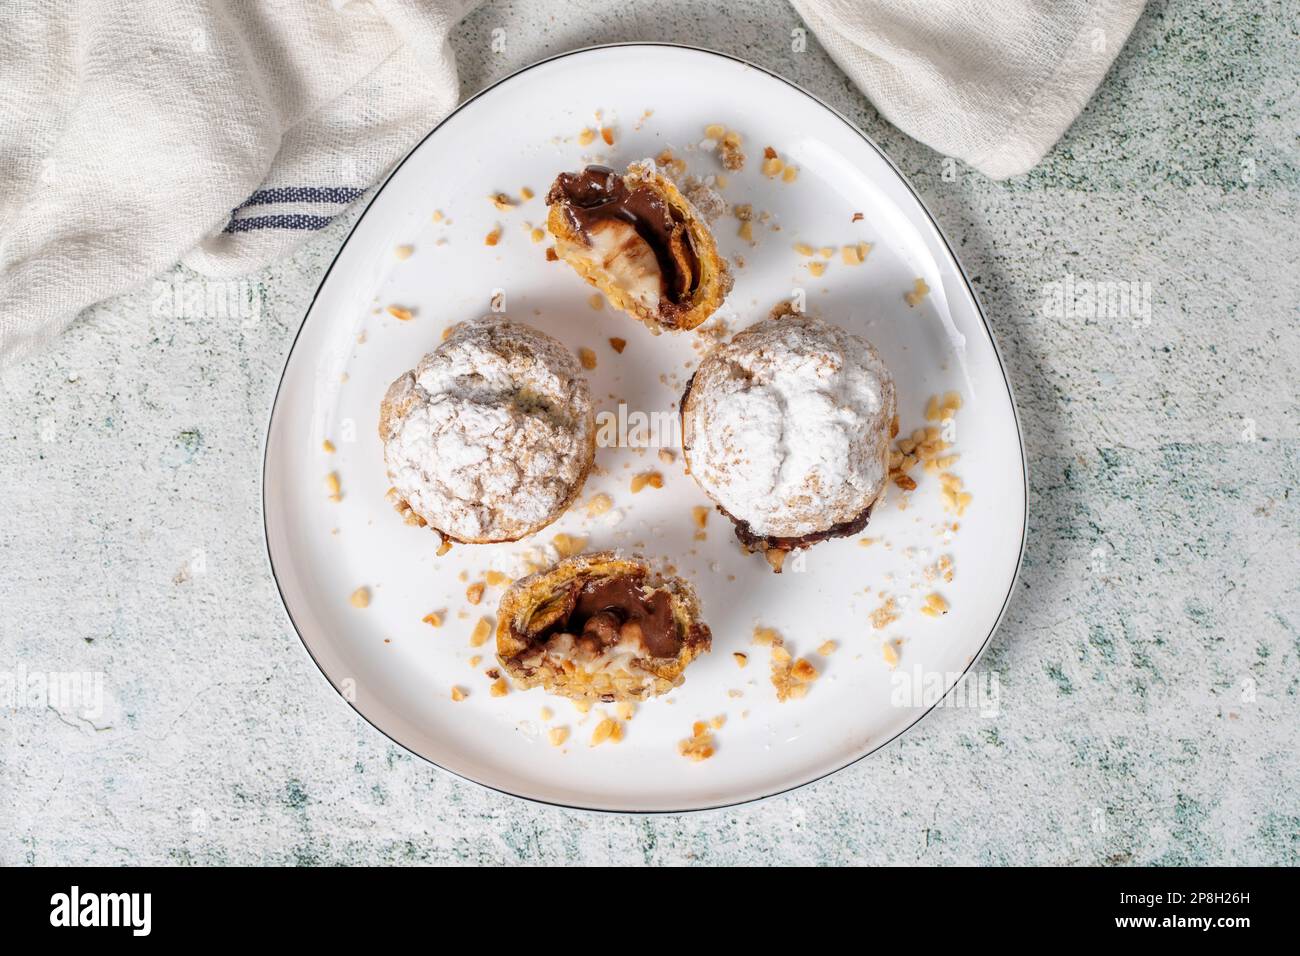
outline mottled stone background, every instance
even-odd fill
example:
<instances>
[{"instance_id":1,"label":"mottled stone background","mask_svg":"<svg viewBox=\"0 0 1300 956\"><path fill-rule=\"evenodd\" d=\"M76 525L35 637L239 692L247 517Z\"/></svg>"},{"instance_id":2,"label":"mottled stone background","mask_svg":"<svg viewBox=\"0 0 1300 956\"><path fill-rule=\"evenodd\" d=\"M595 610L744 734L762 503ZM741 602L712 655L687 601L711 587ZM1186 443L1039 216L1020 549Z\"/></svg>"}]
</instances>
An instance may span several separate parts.
<instances>
[{"instance_id":1,"label":"mottled stone background","mask_svg":"<svg viewBox=\"0 0 1300 956\"><path fill-rule=\"evenodd\" d=\"M466 94L535 59L590 43L634 39L698 42L754 60L801 83L860 123L911 178L954 242L983 300L1015 383L1032 475L1030 538L1019 592L985 662L1000 673L1001 716L943 709L869 760L795 794L733 810L662 819L589 815L532 806L451 778L403 752L352 715L321 678L286 622L266 566L259 517L260 447L274 387L309 298L356 213L252 280L268 305L259 324L152 317L149 288L93 308L46 353L3 374L0 408L0 670L103 672L109 707L95 722L54 707L0 709L0 863L346 863L448 861L476 863L1300 863L1300 668L1300 463L1297 459L1297 383L1300 379L1296 9L1281 3L1153 2L1092 103L1046 160L1028 176L997 184L959 165L947 179L942 158L883 122L811 39L806 53L790 51L796 16L781 2L542 3L494 1L473 15L455 40ZM1043 288L1066 278L1151 283L1151 321L1045 317ZM506 52L491 52L491 31L505 29Z\"/></svg>"}]
</instances>

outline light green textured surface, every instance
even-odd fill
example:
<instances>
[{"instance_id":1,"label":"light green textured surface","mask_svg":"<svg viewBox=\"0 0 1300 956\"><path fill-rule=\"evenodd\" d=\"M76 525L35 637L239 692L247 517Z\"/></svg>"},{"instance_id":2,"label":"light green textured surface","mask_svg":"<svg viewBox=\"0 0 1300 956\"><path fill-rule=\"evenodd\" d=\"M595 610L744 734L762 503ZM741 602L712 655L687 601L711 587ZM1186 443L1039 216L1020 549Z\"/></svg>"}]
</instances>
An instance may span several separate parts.
<instances>
[{"instance_id":1,"label":"light green textured surface","mask_svg":"<svg viewBox=\"0 0 1300 956\"><path fill-rule=\"evenodd\" d=\"M881 121L815 44L790 52L794 14L781 3L491 3L471 17L455 41L466 93L544 55L593 43L641 38L700 43L752 59L802 84L860 123L912 180L951 238L982 298L1016 387L1031 472L1030 536L1020 590L983 664L1000 675L1001 715L942 708L868 761L788 796L732 810L661 819L588 815L532 806L448 777L400 750L354 716L320 677L287 624L265 564L259 516L260 450L268 408L294 329L355 212L254 280L268 305L259 324L152 317L148 288L94 308L49 350L0 379L0 670L103 671L109 708L95 724L45 706L0 710L0 863L258 862L681 863L1300 863L1300 612L1297 384L1300 379L1296 17L1285 4L1153 3L1091 105L1047 159L1028 176L998 184L959 166L946 180L942 158ZM1150 282L1152 321L1045 318L1042 289L1070 274L1086 280ZM493 29L504 28L505 53L491 52Z\"/></svg>"}]
</instances>

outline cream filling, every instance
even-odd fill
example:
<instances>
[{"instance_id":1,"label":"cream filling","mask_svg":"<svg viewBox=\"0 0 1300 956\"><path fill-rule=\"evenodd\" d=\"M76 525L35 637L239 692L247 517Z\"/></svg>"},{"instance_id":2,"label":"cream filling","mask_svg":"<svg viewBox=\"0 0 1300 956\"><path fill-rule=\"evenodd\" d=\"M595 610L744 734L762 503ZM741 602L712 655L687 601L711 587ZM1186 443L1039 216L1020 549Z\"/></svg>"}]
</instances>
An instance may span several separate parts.
<instances>
[{"instance_id":1,"label":"cream filling","mask_svg":"<svg viewBox=\"0 0 1300 956\"><path fill-rule=\"evenodd\" d=\"M625 673L643 677L643 683L653 682L653 676L636 665L636 660L648 657L648 653L641 641L635 638L621 637L619 641L593 653L590 648L570 633L559 633L553 637L540 649L543 655L558 664L567 661L589 675Z\"/></svg>"},{"instance_id":2,"label":"cream filling","mask_svg":"<svg viewBox=\"0 0 1300 956\"><path fill-rule=\"evenodd\" d=\"M589 247L577 247L576 252L602 269L610 276L612 283L644 307L652 311L657 310L662 292L663 280L658 260L651 246L640 236L632 225L616 220L603 220L588 229Z\"/></svg>"}]
</instances>

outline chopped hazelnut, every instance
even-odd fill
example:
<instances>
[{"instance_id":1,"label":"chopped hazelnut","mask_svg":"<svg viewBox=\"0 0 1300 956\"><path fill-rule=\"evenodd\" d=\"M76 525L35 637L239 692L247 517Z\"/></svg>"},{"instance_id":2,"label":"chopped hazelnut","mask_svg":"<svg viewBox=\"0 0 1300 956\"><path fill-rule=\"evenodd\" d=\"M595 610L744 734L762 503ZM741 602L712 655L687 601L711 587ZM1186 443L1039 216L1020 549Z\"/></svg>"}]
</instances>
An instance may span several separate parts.
<instances>
[{"instance_id":1,"label":"chopped hazelnut","mask_svg":"<svg viewBox=\"0 0 1300 956\"><path fill-rule=\"evenodd\" d=\"M410 321L413 316L413 312L409 309L393 305L391 305L386 308L388 314L401 321Z\"/></svg>"},{"instance_id":2,"label":"chopped hazelnut","mask_svg":"<svg viewBox=\"0 0 1300 956\"><path fill-rule=\"evenodd\" d=\"M555 747L561 746L569 737L569 729L566 727L554 727L549 730L548 737L550 744Z\"/></svg>"},{"instance_id":3,"label":"chopped hazelnut","mask_svg":"<svg viewBox=\"0 0 1300 956\"><path fill-rule=\"evenodd\" d=\"M444 612L433 611L424 616L421 621L435 628L441 627L445 618Z\"/></svg>"},{"instance_id":4,"label":"chopped hazelnut","mask_svg":"<svg viewBox=\"0 0 1300 956\"><path fill-rule=\"evenodd\" d=\"M486 643L491 634L492 628L492 618L485 616L480 618L472 630L469 641L470 646L475 647L479 647Z\"/></svg>"},{"instance_id":5,"label":"chopped hazelnut","mask_svg":"<svg viewBox=\"0 0 1300 956\"><path fill-rule=\"evenodd\" d=\"M595 352L589 348L581 347L578 351L578 355L580 363L585 370L594 370L597 366L597 358Z\"/></svg>"},{"instance_id":6,"label":"chopped hazelnut","mask_svg":"<svg viewBox=\"0 0 1300 956\"><path fill-rule=\"evenodd\" d=\"M566 558L580 553L586 545L586 538L571 535L564 533L557 533L552 540L559 555Z\"/></svg>"},{"instance_id":7,"label":"chopped hazelnut","mask_svg":"<svg viewBox=\"0 0 1300 956\"><path fill-rule=\"evenodd\" d=\"M452 700L457 702L462 701L467 698L467 692L458 686L452 686L450 695Z\"/></svg>"},{"instance_id":8,"label":"chopped hazelnut","mask_svg":"<svg viewBox=\"0 0 1300 956\"><path fill-rule=\"evenodd\" d=\"M627 341L624 339L617 337L612 337L608 340L610 345L616 353L622 353L626 347Z\"/></svg>"},{"instance_id":9,"label":"chopped hazelnut","mask_svg":"<svg viewBox=\"0 0 1300 956\"><path fill-rule=\"evenodd\" d=\"M595 747L608 740L616 741L621 739L621 729L614 719L606 717L601 720L593 730L589 746Z\"/></svg>"},{"instance_id":10,"label":"chopped hazelnut","mask_svg":"<svg viewBox=\"0 0 1300 956\"><path fill-rule=\"evenodd\" d=\"M663 486L663 479L661 474L655 471L634 475L630 486L632 493L638 493L644 488L648 486L660 490Z\"/></svg>"},{"instance_id":11,"label":"chopped hazelnut","mask_svg":"<svg viewBox=\"0 0 1300 956\"><path fill-rule=\"evenodd\" d=\"M341 484L339 476L337 472L330 472L326 477L326 488L329 499L336 502L341 501Z\"/></svg>"},{"instance_id":12,"label":"chopped hazelnut","mask_svg":"<svg viewBox=\"0 0 1300 956\"><path fill-rule=\"evenodd\" d=\"M509 693L509 686L504 677L499 677L489 686L489 692L492 697L502 697Z\"/></svg>"},{"instance_id":13,"label":"chopped hazelnut","mask_svg":"<svg viewBox=\"0 0 1300 956\"><path fill-rule=\"evenodd\" d=\"M481 601L483 597L485 588L485 583L480 581L472 584L466 589L466 600L472 605L478 605Z\"/></svg>"},{"instance_id":14,"label":"chopped hazelnut","mask_svg":"<svg viewBox=\"0 0 1300 956\"><path fill-rule=\"evenodd\" d=\"M930 290L924 279L916 278L914 285L914 289L903 296L909 307L914 307L921 302Z\"/></svg>"}]
</instances>

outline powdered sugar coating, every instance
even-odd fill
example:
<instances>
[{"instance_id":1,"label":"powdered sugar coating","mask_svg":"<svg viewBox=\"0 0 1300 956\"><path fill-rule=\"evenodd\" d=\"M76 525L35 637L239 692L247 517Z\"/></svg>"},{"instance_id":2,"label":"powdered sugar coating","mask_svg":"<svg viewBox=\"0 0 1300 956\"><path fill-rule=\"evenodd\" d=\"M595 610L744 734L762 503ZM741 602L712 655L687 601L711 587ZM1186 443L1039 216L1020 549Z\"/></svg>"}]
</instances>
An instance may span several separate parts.
<instances>
[{"instance_id":1,"label":"powdered sugar coating","mask_svg":"<svg viewBox=\"0 0 1300 956\"><path fill-rule=\"evenodd\" d=\"M694 378L683 408L684 443L691 474L710 497L757 535L780 537L811 536L857 517L878 498L887 480L890 431L896 408L893 380L876 350L865 340L825 321L805 316L787 316L775 321L765 320L741 332L706 356Z\"/></svg>"},{"instance_id":2,"label":"powdered sugar coating","mask_svg":"<svg viewBox=\"0 0 1300 956\"><path fill-rule=\"evenodd\" d=\"M381 406L380 430L389 477L398 495L428 524L460 542L514 541L545 526L560 515L580 489L594 457L594 421L588 386L573 355L553 338L528 326L496 318L462 324L447 340L391 385Z\"/></svg>"}]
</instances>

